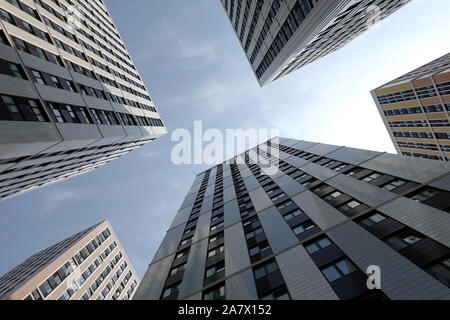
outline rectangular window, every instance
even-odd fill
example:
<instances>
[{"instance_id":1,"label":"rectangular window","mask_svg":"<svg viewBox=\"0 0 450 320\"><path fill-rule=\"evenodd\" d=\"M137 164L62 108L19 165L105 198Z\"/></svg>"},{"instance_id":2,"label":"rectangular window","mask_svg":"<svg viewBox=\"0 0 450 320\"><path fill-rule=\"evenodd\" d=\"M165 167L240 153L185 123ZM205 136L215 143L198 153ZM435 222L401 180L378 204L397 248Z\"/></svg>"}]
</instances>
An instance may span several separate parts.
<instances>
[{"instance_id":1,"label":"rectangular window","mask_svg":"<svg viewBox=\"0 0 450 320\"><path fill-rule=\"evenodd\" d=\"M332 245L331 241L326 237L323 237L310 243L305 245L305 248L309 254L312 254Z\"/></svg>"},{"instance_id":2,"label":"rectangular window","mask_svg":"<svg viewBox=\"0 0 450 320\"><path fill-rule=\"evenodd\" d=\"M36 82L39 84L43 85L47 85L46 84L43 78L41 73L39 71L35 70L31 70L32 73Z\"/></svg>"},{"instance_id":3,"label":"rectangular window","mask_svg":"<svg viewBox=\"0 0 450 320\"><path fill-rule=\"evenodd\" d=\"M24 121L24 117L21 112L13 97L1 95L2 96L0 96L3 102L10 114L13 121Z\"/></svg>"},{"instance_id":4,"label":"rectangular window","mask_svg":"<svg viewBox=\"0 0 450 320\"><path fill-rule=\"evenodd\" d=\"M321 270L323 274L330 283L331 283L357 270L353 263L351 262L347 259L343 259L329 266L322 269Z\"/></svg>"}]
</instances>

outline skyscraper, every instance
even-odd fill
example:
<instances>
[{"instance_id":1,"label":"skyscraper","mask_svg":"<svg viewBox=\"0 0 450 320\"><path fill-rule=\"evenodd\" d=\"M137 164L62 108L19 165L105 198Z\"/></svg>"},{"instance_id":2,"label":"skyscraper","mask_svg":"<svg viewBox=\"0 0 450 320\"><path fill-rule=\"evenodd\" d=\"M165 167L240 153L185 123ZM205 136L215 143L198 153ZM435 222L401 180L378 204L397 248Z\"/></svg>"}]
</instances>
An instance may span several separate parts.
<instances>
[{"instance_id":1,"label":"skyscraper","mask_svg":"<svg viewBox=\"0 0 450 320\"><path fill-rule=\"evenodd\" d=\"M340 48L364 32L376 23L390 15L403 5L409 2L408 0L267 0L220 0L227 14L249 62L261 86L265 85L322 57Z\"/></svg>"},{"instance_id":2,"label":"skyscraper","mask_svg":"<svg viewBox=\"0 0 450 320\"><path fill-rule=\"evenodd\" d=\"M224 163L199 174L195 180L136 292L135 299L250 299L300 299L450 299L450 164L426 159L418 159L383 153L281 138L269 141L269 155L264 155L265 144L236 157L230 164ZM260 165L253 160L258 154L270 160L279 151L279 169L277 175L262 175ZM374 276L373 286L380 285L382 290L369 290L367 271Z\"/></svg>"},{"instance_id":3,"label":"skyscraper","mask_svg":"<svg viewBox=\"0 0 450 320\"><path fill-rule=\"evenodd\" d=\"M132 266L108 221L103 221L60 242L32 256L24 262L0 278L0 300L127 300L133 297L139 280Z\"/></svg>"},{"instance_id":4,"label":"skyscraper","mask_svg":"<svg viewBox=\"0 0 450 320\"><path fill-rule=\"evenodd\" d=\"M167 133L165 126L123 41L102 0L82 1L37 0L33 1L9 0L1 2L0 9L0 200L58 181L93 170Z\"/></svg>"},{"instance_id":5,"label":"skyscraper","mask_svg":"<svg viewBox=\"0 0 450 320\"><path fill-rule=\"evenodd\" d=\"M449 53L378 88L372 91L372 95L398 153L407 156L419 157L446 161L450 161L450 53Z\"/></svg>"}]
</instances>

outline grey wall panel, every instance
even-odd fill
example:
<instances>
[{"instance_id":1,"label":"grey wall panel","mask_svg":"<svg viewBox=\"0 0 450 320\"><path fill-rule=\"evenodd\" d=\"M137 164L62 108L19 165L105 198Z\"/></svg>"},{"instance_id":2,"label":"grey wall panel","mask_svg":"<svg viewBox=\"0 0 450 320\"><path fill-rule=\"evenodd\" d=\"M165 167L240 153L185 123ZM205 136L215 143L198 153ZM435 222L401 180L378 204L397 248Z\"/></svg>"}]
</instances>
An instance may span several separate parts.
<instances>
[{"instance_id":1,"label":"grey wall panel","mask_svg":"<svg viewBox=\"0 0 450 320\"><path fill-rule=\"evenodd\" d=\"M205 268L206 259L207 255L208 239L205 239L192 245L183 278L183 281L180 288L179 299L182 299L187 296L203 287Z\"/></svg>"},{"instance_id":2,"label":"grey wall panel","mask_svg":"<svg viewBox=\"0 0 450 320\"><path fill-rule=\"evenodd\" d=\"M195 193L196 194L197 194L200 188L201 184L194 184L196 185L192 185L187 195L190 195Z\"/></svg>"},{"instance_id":3,"label":"grey wall panel","mask_svg":"<svg viewBox=\"0 0 450 320\"><path fill-rule=\"evenodd\" d=\"M262 225L267 238L274 253L275 254L299 242L294 233L283 218L275 207L272 207L259 214L259 219Z\"/></svg>"},{"instance_id":4,"label":"grey wall panel","mask_svg":"<svg viewBox=\"0 0 450 320\"><path fill-rule=\"evenodd\" d=\"M201 209L201 214L203 214L207 212L212 210L213 203L213 199L214 197L215 196L211 195L204 198L203 201Z\"/></svg>"},{"instance_id":5,"label":"grey wall panel","mask_svg":"<svg viewBox=\"0 0 450 320\"><path fill-rule=\"evenodd\" d=\"M211 216L211 212L207 212L209 213L204 214L199 217L196 230L194 236L193 240L194 242L204 238L208 237L210 232Z\"/></svg>"},{"instance_id":6,"label":"grey wall panel","mask_svg":"<svg viewBox=\"0 0 450 320\"><path fill-rule=\"evenodd\" d=\"M251 191L260 187L260 185L256 178L252 175L244 179L245 186L247 190L247 191Z\"/></svg>"},{"instance_id":7,"label":"grey wall panel","mask_svg":"<svg viewBox=\"0 0 450 320\"><path fill-rule=\"evenodd\" d=\"M442 178L441 178L434 182L430 184L430 186L444 190L450 191L450 174Z\"/></svg>"},{"instance_id":8,"label":"grey wall panel","mask_svg":"<svg viewBox=\"0 0 450 320\"><path fill-rule=\"evenodd\" d=\"M168 231L165 236L152 262L154 262L176 252L177 250L183 234L185 226L185 224L184 224Z\"/></svg>"},{"instance_id":9,"label":"grey wall panel","mask_svg":"<svg viewBox=\"0 0 450 320\"><path fill-rule=\"evenodd\" d=\"M272 139L271 142L277 144L287 146L289 147L295 144L302 142L297 140L285 138L279 137Z\"/></svg>"},{"instance_id":10,"label":"grey wall panel","mask_svg":"<svg viewBox=\"0 0 450 320\"><path fill-rule=\"evenodd\" d=\"M193 205L196 199L197 195L197 193L193 194L191 194L185 197L184 201L183 202L180 207L180 209L182 209L188 206L189 206Z\"/></svg>"},{"instance_id":11,"label":"grey wall panel","mask_svg":"<svg viewBox=\"0 0 450 320\"><path fill-rule=\"evenodd\" d=\"M301 168L304 172L312 176L317 179L324 181L336 176L339 174L337 171L326 168L321 166L314 163L311 163Z\"/></svg>"},{"instance_id":12,"label":"grey wall panel","mask_svg":"<svg viewBox=\"0 0 450 320\"><path fill-rule=\"evenodd\" d=\"M224 203L225 203L232 200L236 198L236 194L235 191L234 186L229 186L231 187L224 187Z\"/></svg>"},{"instance_id":13,"label":"grey wall panel","mask_svg":"<svg viewBox=\"0 0 450 320\"><path fill-rule=\"evenodd\" d=\"M302 141L295 143L292 145L291 146L292 148L304 151L308 151L306 150L308 149L318 144L318 143L306 141Z\"/></svg>"},{"instance_id":14,"label":"grey wall panel","mask_svg":"<svg viewBox=\"0 0 450 320\"><path fill-rule=\"evenodd\" d=\"M150 265L145 274L143 279L138 287L135 295L132 300L159 300L171 267L175 255L171 255L162 260Z\"/></svg>"},{"instance_id":15,"label":"grey wall panel","mask_svg":"<svg viewBox=\"0 0 450 320\"><path fill-rule=\"evenodd\" d=\"M363 167L377 171L379 171L409 180L424 183L449 172L450 172L450 163L420 158L410 157L402 157L391 154L384 154L363 164Z\"/></svg>"},{"instance_id":16,"label":"grey wall panel","mask_svg":"<svg viewBox=\"0 0 450 320\"><path fill-rule=\"evenodd\" d=\"M289 176L285 175L273 181L290 197L292 197L297 194L306 190L308 190L302 186L294 180Z\"/></svg>"},{"instance_id":17,"label":"grey wall panel","mask_svg":"<svg viewBox=\"0 0 450 320\"><path fill-rule=\"evenodd\" d=\"M257 213L258 212L262 211L272 206L273 206L273 204L271 200L266 193L263 188L258 188L254 190L249 192L249 195L252 201L254 207Z\"/></svg>"},{"instance_id":18,"label":"grey wall panel","mask_svg":"<svg viewBox=\"0 0 450 320\"><path fill-rule=\"evenodd\" d=\"M382 206L377 210L391 217L437 241L440 242L450 248L450 216L449 214L434 208L417 202L407 198L399 198L392 202Z\"/></svg>"},{"instance_id":19,"label":"grey wall panel","mask_svg":"<svg viewBox=\"0 0 450 320\"><path fill-rule=\"evenodd\" d=\"M231 278L226 280L226 300L258 300L257 290L256 289L252 270L247 270Z\"/></svg>"},{"instance_id":20,"label":"grey wall panel","mask_svg":"<svg viewBox=\"0 0 450 320\"><path fill-rule=\"evenodd\" d=\"M335 151L327 155L327 157L336 160L344 162L355 165L359 165L361 163L369 160L373 158L382 154L383 153L373 151L363 150L345 147Z\"/></svg>"},{"instance_id":21,"label":"grey wall panel","mask_svg":"<svg viewBox=\"0 0 450 320\"><path fill-rule=\"evenodd\" d=\"M315 224L323 230L330 228L348 219L340 212L325 202L310 191L307 191L293 197L292 199L305 213L307 215L313 220Z\"/></svg>"},{"instance_id":22,"label":"grey wall panel","mask_svg":"<svg viewBox=\"0 0 450 320\"><path fill-rule=\"evenodd\" d=\"M215 177L213 181L212 179L212 184L210 180L210 183L206 189L205 194L205 198L214 194L215 188Z\"/></svg>"},{"instance_id":23,"label":"grey wall panel","mask_svg":"<svg viewBox=\"0 0 450 320\"><path fill-rule=\"evenodd\" d=\"M306 150L307 152L319 155L324 156L341 148L343 147L333 145L325 144L317 144Z\"/></svg>"},{"instance_id":24,"label":"grey wall panel","mask_svg":"<svg viewBox=\"0 0 450 320\"><path fill-rule=\"evenodd\" d=\"M231 175L224 177L223 185L225 189L226 188L232 186L233 186L233 179Z\"/></svg>"},{"instance_id":25,"label":"grey wall panel","mask_svg":"<svg viewBox=\"0 0 450 320\"><path fill-rule=\"evenodd\" d=\"M243 230L242 224L235 224L229 228L225 229L224 235L225 239L225 269L226 277L237 272L244 268L250 266L250 262L245 236Z\"/></svg>"},{"instance_id":26,"label":"grey wall panel","mask_svg":"<svg viewBox=\"0 0 450 320\"><path fill-rule=\"evenodd\" d=\"M288 158L284 161L291 165L297 168L301 168L309 163L310 162L303 159L299 158L295 156L292 156Z\"/></svg>"},{"instance_id":27,"label":"grey wall panel","mask_svg":"<svg viewBox=\"0 0 450 320\"><path fill-rule=\"evenodd\" d=\"M184 300L196 301L198 301L202 300L202 293L197 293L197 294L190 296Z\"/></svg>"},{"instance_id":28,"label":"grey wall panel","mask_svg":"<svg viewBox=\"0 0 450 320\"><path fill-rule=\"evenodd\" d=\"M320 271L314 263L303 246L298 246L276 257L277 262L281 271L289 292L294 300L338 300L338 297Z\"/></svg>"},{"instance_id":29,"label":"grey wall panel","mask_svg":"<svg viewBox=\"0 0 450 320\"><path fill-rule=\"evenodd\" d=\"M178 211L178 212L171 225L169 229L175 228L176 227L182 224L187 222L191 213L192 209L193 206L191 205L189 206L184 208Z\"/></svg>"},{"instance_id":30,"label":"grey wall panel","mask_svg":"<svg viewBox=\"0 0 450 320\"><path fill-rule=\"evenodd\" d=\"M347 194L364 203L370 206L377 206L387 201L391 200L397 196L396 194L377 187L368 183L347 176L341 174L327 181L328 184L342 192Z\"/></svg>"},{"instance_id":31,"label":"grey wall panel","mask_svg":"<svg viewBox=\"0 0 450 320\"><path fill-rule=\"evenodd\" d=\"M226 228L233 224L238 223L241 219L240 212L237 200L235 199L224 204L224 227Z\"/></svg>"},{"instance_id":32,"label":"grey wall panel","mask_svg":"<svg viewBox=\"0 0 450 320\"><path fill-rule=\"evenodd\" d=\"M394 300L437 299L450 298L450 290L427 273L419 268L378 239L353 222L349 222L327 233L328 235L364 273L370 265L376 265L380 267L381 271L381 289L389 298Z\"/></svg>"}]
</instances>

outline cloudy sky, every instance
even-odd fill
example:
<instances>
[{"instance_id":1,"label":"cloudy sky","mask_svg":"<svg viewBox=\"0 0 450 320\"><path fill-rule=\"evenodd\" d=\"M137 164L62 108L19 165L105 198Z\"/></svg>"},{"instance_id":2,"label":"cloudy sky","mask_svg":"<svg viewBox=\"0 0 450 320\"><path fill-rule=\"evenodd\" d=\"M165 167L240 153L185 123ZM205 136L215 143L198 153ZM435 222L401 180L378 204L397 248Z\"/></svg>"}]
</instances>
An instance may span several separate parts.
<instances>
[{"instance_id":1,"label":"cloudy sky","mask_svg":"<svg viewBox=\"0 0 450 320\"><path fill-rule=\"evenodd\" d=\"M370 95L371 90L450 51L449 33L450 27L450 4L448 0L415 0L342 49L271 84L263 89L259 87L219 0L130 0L106 0L107 5L170 131L183 127L192 132L194 120L202 120L204 128L231 129L279 129L281 136L293 138L381 151L394 152L394 148ZM168 135L91 173L2 202L0 208L0 274L7 272L31 255L95 223L109 219L137 272L142 277L196 174L206 167L198 165L174 166L169 155L175 144Z\"/></svg>"}]
</instances>

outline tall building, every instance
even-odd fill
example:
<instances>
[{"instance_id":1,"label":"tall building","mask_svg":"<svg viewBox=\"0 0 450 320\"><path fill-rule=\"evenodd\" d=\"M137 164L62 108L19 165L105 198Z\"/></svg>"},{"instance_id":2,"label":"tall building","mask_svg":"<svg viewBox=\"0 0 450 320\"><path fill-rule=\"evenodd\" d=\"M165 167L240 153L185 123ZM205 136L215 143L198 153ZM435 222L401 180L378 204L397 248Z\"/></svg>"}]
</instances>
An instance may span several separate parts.
<instances>
[{"instance_id":1,"label":"tall building","mask_svg":"<svg viewBox=\"0 0 450 320\"><path fill-rule=\"evenodd\" d=\"M103 221L60 242L32 256L24 262L0 278L0 300L128 300L132 298L139 283L139 280L117 237L108 221Z\"/></svg>"},{"instance_id":2,"label":"tall building","mask_svg":"<svg viewBox=\"0 0 450 320\"><path fill-rule=\"evenodd\" d=\"M269 156L260 151L265 149L264 144L235 158L231 163L224 163L199 174L195 180L137 290L135 299L176 299L197 300L226 299L230 300L281 299L309 300L314 299L450 299L450 164L426 159L418 159L383 153L281 138L269 141ZM252 160L258 153L276 163L273 155L279 152L279 171L274 175L262 175L260 166ZM371 266L380 267L374 279L379 276L381 290L369 290L367 270Z\"/></svg>"},{"instance_id":3,"label":"tall building","mask_svg":"<svg viewBox=\"0 0 450 320\"><path fill-rule=\"evenodd\" d=\"M250 64L261 86L264 86L342 47L379 21L387 17L410 0L263 0L221 0L221 1Z\"/></svg>"},{"instance_id":4,"label":"tall building","mask_svg":"<svg viewBox=\"0 0 450 320\"><path fill-rule=\"evenodd\" d=\"M372 95L398 153L407 156L419 157L446 161L450 161L450 53L449 53L376 89L372 91Z\"/></svg>"},{"instance_id":5,"label":"tall building","mask_svg":"<svg viewBox=\"0 0 450 320\"><path fill-rule=\"evenodd\" d=\"M103 2L99 0L86 1L44 0L27 1L23 0L8 0L0 2L0 200L55 182L93 170L167 133L165 126L127 49Z\"/></svg>"}]
</instances>

